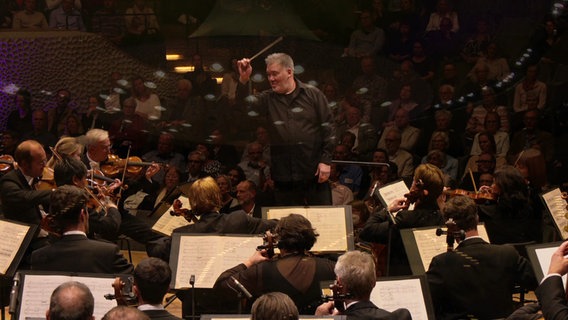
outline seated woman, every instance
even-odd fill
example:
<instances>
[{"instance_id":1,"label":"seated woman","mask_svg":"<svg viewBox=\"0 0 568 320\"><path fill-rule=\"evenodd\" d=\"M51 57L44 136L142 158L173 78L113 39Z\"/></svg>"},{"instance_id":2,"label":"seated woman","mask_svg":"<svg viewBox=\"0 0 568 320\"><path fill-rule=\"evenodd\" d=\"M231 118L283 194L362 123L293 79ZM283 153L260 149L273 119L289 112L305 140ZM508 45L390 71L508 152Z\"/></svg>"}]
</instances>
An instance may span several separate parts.
<instances>
[{"instance_id":1,"label":"seated woman","mask_svg":"<svg viewBox=\"0 0 568 320\"><path fill-rule=\"evenodd\" d=\"M488 132L480 132L477 136L478 147L481 151L479 155L472 155L469 159L465 169L467 173L470 169L473 172L478 172L478 164L480 160L480 156L483 154L488 153L494 156L496 161L495 165L495 169L498 169L502 167L507 164L505 157L496 155L496 145L494 136Z\"/></svg>"},{"instance_id":2,"label":"seated woman","mask_svg":"<svg viewBox=\"0 0 568 320\"><path fill-rule=\"evenodd\" d=\"M217 176L216 181L221 193L222 206L219 211L221 213L225 213L227 214L237 210L240 205L237 199L231 195L232 186L231 185L231 179L227 175L221 174Z\"/></svg>"},{"instance_id":3,"label":"seated woman","mask_svg":"<svg viewBox=\"0 0 568 320\"><path fill-rule=\"evenodd\" d=\"M335 280L334 267L334 262L329 260L312 256L309 251L317 240L318 235L312 227L311 222L299 214L291 214L279 221L274 230L277 235L280 252L279 256L271 259L266 256L266 250L256 252L248 259L242 263L222 273L216 281L214 288L220 292L229 295L234 295L232 276L237 280L256 298L265 293L276 291L283 292L291 297L301 314L313 314L321 296L320 281Z\"/></svg>"},{"instance_id":4,"label":"seated woman","mask_svg":"<svg viewBox=\"0 0 568 320\"><path fill-rule=\"evenodd\" d=\"M442 161L442 165L440 168L444 174L448 177L450 181L456 181L457 177L458 167L458 160L450 155L446 154L446 151L449 145L449 138L448 134L444 131L435 131L432 135L430 141L428 151L429 149L429 154L422 158L421 163L432 163L428 161L431 155L432 151L436 150L440 152L442 157L440 160Z\"/></svg>"}]
</instances>

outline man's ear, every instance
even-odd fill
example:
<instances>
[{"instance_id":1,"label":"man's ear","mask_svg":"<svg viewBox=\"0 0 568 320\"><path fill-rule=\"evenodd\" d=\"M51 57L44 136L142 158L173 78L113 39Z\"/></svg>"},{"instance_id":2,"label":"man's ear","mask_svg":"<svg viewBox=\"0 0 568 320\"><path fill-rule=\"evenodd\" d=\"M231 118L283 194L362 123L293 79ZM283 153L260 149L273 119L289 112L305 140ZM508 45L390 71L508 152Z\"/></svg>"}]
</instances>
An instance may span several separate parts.
<instances>
[{"instance_id":1,"label":"man's ear","mask_svg":"<svg viewBox=\"0 0 568 320\"><path fill-rule=\"evenodd\" d=\"M428 196L429 192L427 189L423 189L423 192L424 196Z\"/></svg>"}]
</instances>

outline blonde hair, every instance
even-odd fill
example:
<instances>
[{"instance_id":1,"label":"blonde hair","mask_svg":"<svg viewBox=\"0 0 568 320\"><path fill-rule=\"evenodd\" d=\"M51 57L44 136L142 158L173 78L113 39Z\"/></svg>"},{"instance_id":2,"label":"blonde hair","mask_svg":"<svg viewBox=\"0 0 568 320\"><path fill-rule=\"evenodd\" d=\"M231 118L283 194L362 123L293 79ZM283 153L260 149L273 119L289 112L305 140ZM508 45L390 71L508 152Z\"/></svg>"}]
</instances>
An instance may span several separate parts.
<instances>
[{"instance_id":1,"label":"blonde hair","mask_svg":"<svg viewBox=\"0 0 568 320\"><path fill-rule=\"evenodd\" d=\"M210 212L218 211L222 207L221 192L215 180L211 177L207 177L205 178L199 179L192 183L188 191L188 197L193 213L198 215Z\"/></svg>"},{"instance_id":2,"label":"blonde hair","mask_svg":"<svg viewBox=\"0 0 568 320\"><path fill-rule=\"evenodd\" d=\"M57 154L63 158L69 157L76 153L82 154L83 150L83 146L79 143L75 137L63 137L58 141L53 149ZM51 168L53 168L57 160L57 156L53 155L49 160L46 165Z\"/></svg>"}]
</instances>

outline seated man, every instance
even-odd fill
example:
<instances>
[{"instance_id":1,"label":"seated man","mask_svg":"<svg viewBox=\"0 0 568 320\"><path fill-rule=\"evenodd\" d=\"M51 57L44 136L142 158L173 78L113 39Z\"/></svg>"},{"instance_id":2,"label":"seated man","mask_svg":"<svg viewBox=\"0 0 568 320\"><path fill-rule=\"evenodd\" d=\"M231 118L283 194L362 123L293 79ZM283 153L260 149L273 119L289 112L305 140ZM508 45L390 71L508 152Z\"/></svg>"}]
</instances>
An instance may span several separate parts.
<instances>
[{"instance_id":1,"label":"seated man","mask_svg":"<svg viewBox=\"0 0 568 320\"><path fill-rule=\"evenodd\" d=\"M317 240L318 235L309 220L299 214L291 214L279 220L275 228L280 254L277 258L270 259L266 251L256 251L252 256L242 263L223 272L215 282L214 288L228 297L235 296L233 288L235 284L234 279L238 281L256 298L266 293L277 291L285 293L291 297L301 314L314 312L321 295L320 282L334 279L333 267L335 263L330 260L311 256L309 251Z\"/></svg>"},{"instance_id":2,"label":"seated man","mask_svg":"<svg viewBox=\"0 0 568 320\"><path fill-rule=\"evenodd\" d=\"M134 284L133 289L138 298L138 309L151 318L149 319L162 319L173 320L180 319L167 312L161 304L166 293L168 292L171 279L171 270L168 264L163 260L156 258L147 258L139 262L134 271Z\"/></svg>"},{"instance_id":3,"label":"seated man","mask_svg":"<svg viewBox=\"0 0 568 320\"><path fill-rule=\"evenodd\" d=\"M514 247L506 245L492 245L480 238L477 228L479 220L475 202L468 197L456 196L448 201L442 210L445 220L453 219L458 229L465 231L465 239L459 243L455 251L444 253L433 258L426 274L436 312L437 319L462 319L471 316L480 319L486 319L505 318L513 312L512 292L515 285L520 284L526 289L532 290L538 285L530 263L516 251Z\"/></svg>"},{"instance_id":4,"label":"seated man","mask_svg":"<svg viewBox=\"0 0 568 320\"><path fill-rule=\"evenodd\" d=\"M298 320L299 316L298 310L293 301L286 294L279 292L271 292L263 295L256 300L252 306L251 319L256 320L270 320L275 319Z\"/></svg>"},{"instance_id":5,"label":"seated man","mask_svg":"<svg viewBox=\"0 0 568 320\"><path fill-rule=\"evenodd\" d=\"M335 266L335 273L337 277L337 285L341 286L340 294L350 294L350 297L341 302L337 301L332 301L324 303L317 308L316 315L320 316L336 314L342 314L346 315L348 319L411 319L411 315L407 309L398 309L391 313L385 310L378 308L370 299L371 293L376 284L376 278L375 265L372 256L366 253L359 251L350 251L340 256ZM334 310L338 303L343 303L337 310Z\"/></svg>"},{"instance_id":6,"label":"seated man","mask_svg":"<svg viewBox=\"0 0 568 320\"><path fill-rule=\"evenodd\" d=\"M89 219L86 206L88 199L85 190L69 185L64 185L53 191L51 198L50 214L46 218L51 231L61 234L61 237L48 246L44 247L33 252L31 258L31 268L37 270L51 271L118 274L125 273L132 273L133 267L123 256L115 244L88 239L86 235L89 230Z\"/></svg>"},{"instance_id":7,"label":"seated man","mask_svg":"<svg viewBox=\"0 0 568 320\"><path fill-rule=\"evenodd\" d=\"M74 281L69 281L60 285L52 292L50 300L49 308L46 312L46 319L51 320L63 319L74 320L94 320L94 297L90 290L85 284Z\"/></svg>"},{"instance_id":8,"label":"seated man","mask_svg":"<svg viewBox=\"0 0 568 320\"><path fill-rule=\"evenodd\" d=\"M560 245L551 258L548 274L543 280L535 292L542 307L542 309L545 319L564 319L568 317L568 302L566 298L563 282L561 277L568 273L568 260L566 257L568 253L568 240Z\"/></svg>"},{"instance_id":9,"label":"seated man","mask_svg":"<svg viewBox=\"0 0 568 320\"><path fill-rule=\"evenodd\" d=\"M359 235L361 239L365 241L376 242L390 245L390 275L407 275L411 274L410 267L406 253L399 230L407 228L413 228L433 226L440 226L443 222L437 200L442 193L444 185L444 178L443 174L439 168L430 164L421 164L415 169L414 180L409 192L404 198L397 199L386 208L371 216L362 230ZM408 210L409 204L414 202L415 206L413 210Z\"/></svg>"}]
</instances>

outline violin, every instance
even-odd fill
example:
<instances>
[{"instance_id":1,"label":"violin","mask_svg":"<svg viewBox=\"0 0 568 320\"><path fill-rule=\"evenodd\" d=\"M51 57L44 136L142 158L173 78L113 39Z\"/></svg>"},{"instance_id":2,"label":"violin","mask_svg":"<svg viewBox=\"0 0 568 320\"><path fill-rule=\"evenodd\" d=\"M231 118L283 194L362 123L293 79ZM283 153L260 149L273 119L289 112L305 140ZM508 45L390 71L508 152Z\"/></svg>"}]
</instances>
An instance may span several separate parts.
<instances>
[{"instance_id":1,"label":"violin","mask_svg":"<svg viewBox=\"0 0 568 320\"><path fill-rule=\"evenodd\" d=\"M270 259L274 258L275 252L274 248L277 247L277 239L276 241L277 234L273 234L269 231L267 231L263 236L263 244L259 246L257 246L257 251L267 250L266 251L266 256Z\"/></svg>"},{"instance_id":2,"label":"violin","mask_svg":"<svg viewBox=\"0 0 568 320\"><path fill-rule=\"evenodd\" d=\"M57 188L57 186L54 179L54 171L53 169L48 167L44 167L42 175L39 179L36 185L36 189L39 190L52 190Z\"/></svg>"},{"instance_id":3,"label":"violin","mask_svg":"<svg viewBox=\"0 0 568 320\"><path fill-rule=\"evenodd\" d=\"M15 163L15 162L14 158L10 155L0 155L0 173L5 173L9 171L14 167Z\"/></svg>"},{"instance_id":4,"label":"violin","mask_svg":"<svg viewBox=\"0 0 568 320\"><path fill-rule=\"evenodd\" d=\"M408 193L404 194L404 196L406 199L404 206L406 208L408 208L411 204L415 203L422 198L423 194L424 186L423 180L419 179L415 181L414 180L413 188L412 186Z\"/></svg>"},{"instance_id":5,"label":"violin","mask_svg":"<svg viewBox=\"0 0 568 320\"><path fill-rule=\"evenodd\" d=\"M133 290L134 281L133 276L124 276L122 277L116 277L112 285L114 290L114 294L105 294L104 297L107 300L117 300L117 305L128 306L133 306L137 304L137 297Z\"/></svg>"},{"instance_id":6,"label":"violin","mask_svg":"<svg viewBox=\"0 0 568 320\"><path fill-rule=\"evenodd\" d=\"M484 204L489 202L493 202L497 201L497 199L496 195L490 192L473 192L461 189L455 189L451 190L444 190L444 194L451 197L456 196L464 196L468 197L473 200L478 204Z\"/></svg>"},{"instance_id":7,"label":"violin","mask_svg":"<svg viewBox=\"0 0 568 320\"><path fill-rule=\"evenodd\" d=\"M106 162L101 165L101 170L106 177L117 177L125 172L125 173L128 178L132 178L136 177L141 173L143 168L149 166L153 164L153 162L143 162L142 159L136 156L129 156L125 159L120 158L118 155L113 154L109 154ZM162 166L166 166L167 164L157 163Z\"/></svg>"},{"instance_id":8,"label":"violin","mask_svg":"<svg viewBox=\"0 0 568 320\"><path fill-rule=\"evenodd\" d=\"M459 243L465 239L465 230L459 229L453 218L449 218L446 222L446 231L442 230L442 228L436 228L436 236L446 235L447 253L453 251L454 240Z\"/></svg>"},{"instance_id":9,"label":"violin","mask_svg":"<svg viewBox=\"0 0 568 320\"><path fill-rule=\"evenodd\" d=\"M170 214L173 216L182 216L188 221L193 223L197 223L199 221L197 217L191 210L186 208L181 208L183 207L183 203L179 199L175 199L173 202L172 206L173 210L170 210Z\"/></svg>"},{"instance_id":10,"label":"violin","mask_svg":"<svg viewBox=\"0 0 568 320\"><path fill-rule=\"evenodd\" d=\"M334 308L341 312L345 312L345 300L350 299L352 294L344 292L344 286L336 282L329 285L329 289L332 293L332 295L326 294L326 292L322 293L322 298L323 302L334 301Z\"/></svg>"}]
</instances>

